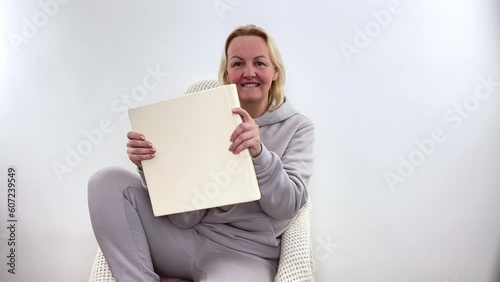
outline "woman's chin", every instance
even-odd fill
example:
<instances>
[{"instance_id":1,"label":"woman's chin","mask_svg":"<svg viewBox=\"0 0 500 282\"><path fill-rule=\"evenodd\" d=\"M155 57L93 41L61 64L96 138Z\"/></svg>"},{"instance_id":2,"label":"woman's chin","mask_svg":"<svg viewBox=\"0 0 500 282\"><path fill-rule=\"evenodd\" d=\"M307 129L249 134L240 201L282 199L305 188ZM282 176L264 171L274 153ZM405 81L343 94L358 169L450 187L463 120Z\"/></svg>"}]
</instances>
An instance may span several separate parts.
<instances>
[{"instance_id":1,"label":"woman's chin","mask_svg":"<svg viewBox=\"0 0 500 282\"><path fill-rule=\"evenodd\" d=\"M261 101L263 99L263 95L259 92L255 91L248 91L242 90L244 91L239 92L239 98L241 102L249 103L253 103Z\"/></svg>"},{"instance_id":2,"label":"woman's chin","mask_svg":"<svg viewBox=\"0 0 500 282\"><path fill-rule=\"evenodd\" d=\"M257 104L262 102L262 98L261 97L247 96L240 96L240 98L239 99L241 104L248 104L246 105L253 104Z\"/></svg>"}]
</instances>

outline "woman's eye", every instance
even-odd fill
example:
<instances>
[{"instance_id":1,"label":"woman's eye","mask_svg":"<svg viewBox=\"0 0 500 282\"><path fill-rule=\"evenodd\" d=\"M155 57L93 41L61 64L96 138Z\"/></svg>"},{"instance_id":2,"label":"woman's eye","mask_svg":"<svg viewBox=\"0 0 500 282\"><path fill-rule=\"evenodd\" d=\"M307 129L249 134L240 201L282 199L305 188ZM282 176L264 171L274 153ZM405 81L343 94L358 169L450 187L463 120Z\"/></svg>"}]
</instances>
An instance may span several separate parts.
<instances>
[{"instance_id":1,"label":"woman's eye","mask_svg":"<svg viewBox=\"0 0 500 282\"><path fill-rule=\"evenodd\" d=\"M233 67L239 67L243 65L243 63L241 62L235 62L234 64L233 62Z\"/></svg>"},{"instance_id":2,"label":"woman's eye","mask_svg":"<svg viewBox=\"0 0 500 282\"><path fill-rule=\"evenodd\" d=\"M265 66L265 63L261 62L256 62L255 64L258 66Z\"/></svg>"}]
</instances>

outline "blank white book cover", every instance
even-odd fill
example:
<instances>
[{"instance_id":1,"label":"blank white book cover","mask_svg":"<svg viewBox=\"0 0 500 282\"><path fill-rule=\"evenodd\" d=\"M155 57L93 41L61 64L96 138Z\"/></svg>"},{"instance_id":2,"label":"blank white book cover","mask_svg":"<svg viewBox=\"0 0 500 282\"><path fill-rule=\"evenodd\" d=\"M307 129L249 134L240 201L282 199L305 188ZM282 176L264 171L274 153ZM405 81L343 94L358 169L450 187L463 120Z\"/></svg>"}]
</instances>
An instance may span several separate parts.
<instances>
[{"instance_id":1,"label":"blank white book cover","mask_svg":"<svg viewBox=\"0 0 500 282\"><path fill-rule=\"evenodd\" d=\"M156 149L155 159L143 161L142 164L155 216L171 214L252 201L260 199L260 193L251 156L248 149L236 155L229 151L230 137L236 127L242 120L240 116L232 113L232 109L240 106L236 86L231 84L135 108L129 109L129 115L133 130L144 134Z\"/></svg>"}]
</instances>

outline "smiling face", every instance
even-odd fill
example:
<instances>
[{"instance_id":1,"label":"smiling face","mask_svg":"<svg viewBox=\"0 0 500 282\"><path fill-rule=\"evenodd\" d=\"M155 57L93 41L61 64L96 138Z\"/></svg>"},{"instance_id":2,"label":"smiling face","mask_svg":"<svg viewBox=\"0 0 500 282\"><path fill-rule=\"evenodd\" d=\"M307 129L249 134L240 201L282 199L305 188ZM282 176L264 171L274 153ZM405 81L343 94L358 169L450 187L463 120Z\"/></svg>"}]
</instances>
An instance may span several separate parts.
<instances>
[{"instance_id":1,"label":"smiling face","mask_svg":"<svg viewBox=\"0 0 500 282\"><path fill-rule=\"evenodd\" d=\"M269 50L264 39L258 36L240 36L233 39L230 43L227 49L227 77L230 83L236 84L238 91L240 102L243 108L258 108L264 111L267 109L269 102L269 91L273 82L278 78L279 72L272 62L270 58Z\"/></svg>"}]
</instances>

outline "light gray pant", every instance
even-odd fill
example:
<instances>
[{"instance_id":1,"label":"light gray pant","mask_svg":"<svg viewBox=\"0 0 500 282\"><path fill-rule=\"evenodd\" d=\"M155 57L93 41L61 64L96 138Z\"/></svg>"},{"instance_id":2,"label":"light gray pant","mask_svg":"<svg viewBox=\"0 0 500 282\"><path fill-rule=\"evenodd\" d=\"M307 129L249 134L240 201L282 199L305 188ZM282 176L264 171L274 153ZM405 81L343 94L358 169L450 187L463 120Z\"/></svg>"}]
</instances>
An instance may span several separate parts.
<instances>
[{"instance_id":1,"label":"light gray pant","mask_svg":"<svg viewBox=\"0 0 500 282\"><path fill-rule=\"evenodd\" d=\"M100 170L91 177L88 186L88 199L90 216L94 232L99 245L103 252L115 278L119 282L131 281L136 282L159 282L159 275L211 282L244 281L261 282L272 281L277 268L277 261L262 258L233 250L209 240L192 228L184 229L179 229L169 220L168 216L156 217L153 214L148 192L143 186L139 176L119 167L111 167Z\"/></svg>"}]
</instances>

